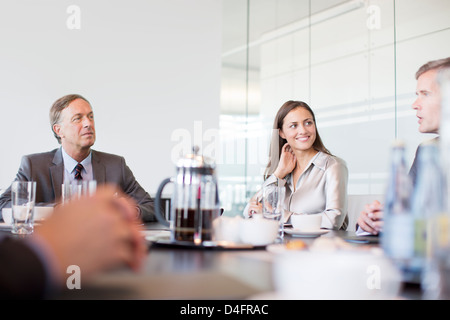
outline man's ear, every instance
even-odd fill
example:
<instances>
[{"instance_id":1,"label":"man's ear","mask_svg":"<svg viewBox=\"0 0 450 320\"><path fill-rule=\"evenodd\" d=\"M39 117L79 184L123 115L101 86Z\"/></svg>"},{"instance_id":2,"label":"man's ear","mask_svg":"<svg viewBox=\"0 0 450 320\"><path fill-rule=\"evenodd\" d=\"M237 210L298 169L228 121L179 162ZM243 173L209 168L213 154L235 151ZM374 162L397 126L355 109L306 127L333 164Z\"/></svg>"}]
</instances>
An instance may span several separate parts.
<instances>
[{"instance_id":1,"label":"man's ear","mask_svg":"<svg viewBox=\"0 0 450 320\"><path fill-rule=\"evenodd\" d=\"M60 132L61 126L58 124L54 124L53 126L53 130L55 134L59 137L62 137L60 136Z\"/></svg>"}]
</instances>

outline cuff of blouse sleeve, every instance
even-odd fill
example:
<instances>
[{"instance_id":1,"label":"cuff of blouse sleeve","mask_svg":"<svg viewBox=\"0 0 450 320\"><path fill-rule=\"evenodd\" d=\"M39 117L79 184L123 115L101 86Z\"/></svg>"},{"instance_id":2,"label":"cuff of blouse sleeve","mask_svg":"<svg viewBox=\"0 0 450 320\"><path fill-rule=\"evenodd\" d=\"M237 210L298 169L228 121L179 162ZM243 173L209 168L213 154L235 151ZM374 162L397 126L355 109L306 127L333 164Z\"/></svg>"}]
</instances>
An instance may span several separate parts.
<instances>
[{"instance_id":1,"label":"cuff of blouse sleeve","mask_svg":"<svg viewBox=\"0 0 450 320\"><path fill-rule=\"evenodd\" d=\"M247 218L245 219L249 218L249 208L250 204L248 203L247 203L242 213L244 218Z\"/></svg>"},{"instance_id":2,"label":"cuff of blouse sleeve","mask_svg":"<svg viewBox=\"0 0 450 320\"><path fill-rule=\"evenodd\" d=\"M373 235L370 232L364 231L358 224L355 232L356 236L364 236Z\"/></svg>"},{"instance_id":3,"label":"cuff of blouse sleeve","mask_svg":"<svg viewBox=\"0 0 450 320\"><path fill-rule=\"evenodd\" d=\"M274 184L275 183L279 186L285 186L287 180L278 178L275 174L272 174L265 180L264 185Z\"/></svg>"}]
</instances>

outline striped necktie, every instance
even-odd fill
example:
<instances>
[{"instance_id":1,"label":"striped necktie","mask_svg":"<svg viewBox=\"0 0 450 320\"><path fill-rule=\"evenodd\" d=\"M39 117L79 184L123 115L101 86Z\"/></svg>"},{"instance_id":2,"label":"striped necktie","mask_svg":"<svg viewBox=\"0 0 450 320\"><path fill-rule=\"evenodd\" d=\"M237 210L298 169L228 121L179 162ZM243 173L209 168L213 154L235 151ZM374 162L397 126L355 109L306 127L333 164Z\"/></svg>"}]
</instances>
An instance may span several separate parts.
<instances>
[{"instance_id":1,"label":"striped necktie","mask_svg":"<svg viewBox=\"0 0 450 320\"><path fill-rule=\"evenodd\" d=\"M80 163L78 163L75 168L75 179L78 180L82 180L81 172L83 168L83 165Z\"/></svg>"}]
</instances>

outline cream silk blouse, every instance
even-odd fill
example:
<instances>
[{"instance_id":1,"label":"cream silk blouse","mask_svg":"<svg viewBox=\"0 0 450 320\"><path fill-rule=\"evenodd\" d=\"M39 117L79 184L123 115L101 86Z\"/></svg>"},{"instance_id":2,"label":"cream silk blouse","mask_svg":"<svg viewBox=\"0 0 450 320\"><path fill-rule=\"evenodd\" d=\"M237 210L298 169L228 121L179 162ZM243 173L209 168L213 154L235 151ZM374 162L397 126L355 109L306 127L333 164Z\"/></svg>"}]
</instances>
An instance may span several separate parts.
<instances>
[{"instance_id":1,"label":"cream silk blouse","mask_svg":"<svg viewBox=\"0 0 450 320\"><path fill-rule=\"evenodd\" d=\"M299 178L297 182L295 192L293 185L293 178L291 174L287 175L284 179L279 179L274 175L269 176L265 181L263 186L276 183L280 186L286 186L285 208L284 221L289 222L290 214L295 213L322 214L322 228L331 229L345 229L347 225L347 196L348 170L345 161L335 156L331 156L322 152L318 152L312 159L304 171Z\"/></svg>"}]
</instances>

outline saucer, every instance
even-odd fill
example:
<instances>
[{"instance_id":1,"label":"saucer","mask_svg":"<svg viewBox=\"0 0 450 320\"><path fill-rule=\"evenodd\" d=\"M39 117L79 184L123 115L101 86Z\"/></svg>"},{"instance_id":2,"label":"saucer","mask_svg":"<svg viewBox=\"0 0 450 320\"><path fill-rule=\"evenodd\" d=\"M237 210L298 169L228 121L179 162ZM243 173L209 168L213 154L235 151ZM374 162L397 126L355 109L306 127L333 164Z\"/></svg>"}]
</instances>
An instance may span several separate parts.
<instances>
[{"instance_id":1,"label":"saucer","mask_svg":"<svg viewBox=\"0 0 450 320\"><path fill-rule=\"evenodd\" d=\"M305 245L301 247L289 247L288 248L287 243L278 243L274 244L271 244L266 247L266 250L271 253L278 254L282 254L288 252L296 252L304 250L308 250L307 249L306 245ZM300 240L295 240L298 241L302 241Z\"/></svg>"},{"instance_id":2,"label":"saucer","mask_svg":"<svg viewBox=\"0 0 450 320\"><path fill-rule=\"evenodd\" d=\"M200 244L196 244L192 242L188 241L180 241L162 240L158 240L151 243L151 246L155 248L170 248L177 249L175 248L184 249L211 250L258 250L265 249L266 245L254 245L250 244L236 243L216 241L205 241Z\"/></svg>"},{"instance_id":3,"label":"saucer","mask_svg":"<svg viewBox=\"0 0 450 320\"><path fill-rule=\"evenodd\" d=\"M7 224L6 222L0 222L0 230L11 230L12 227L11 224Z\"/></svg>"},{"instance_id":4,"label":"saucer","mask_svg":"<svg viewBox=\"0 0 450 320\"><path fill-rule=\"evenodd\" d=\"M284 232L293 236L304 237L316 237L320 236L329 232L331 230L321 229L309 231L303 231L296 229L290 228L286 228L285 227Z\"/></svg>"}]
</instances>

